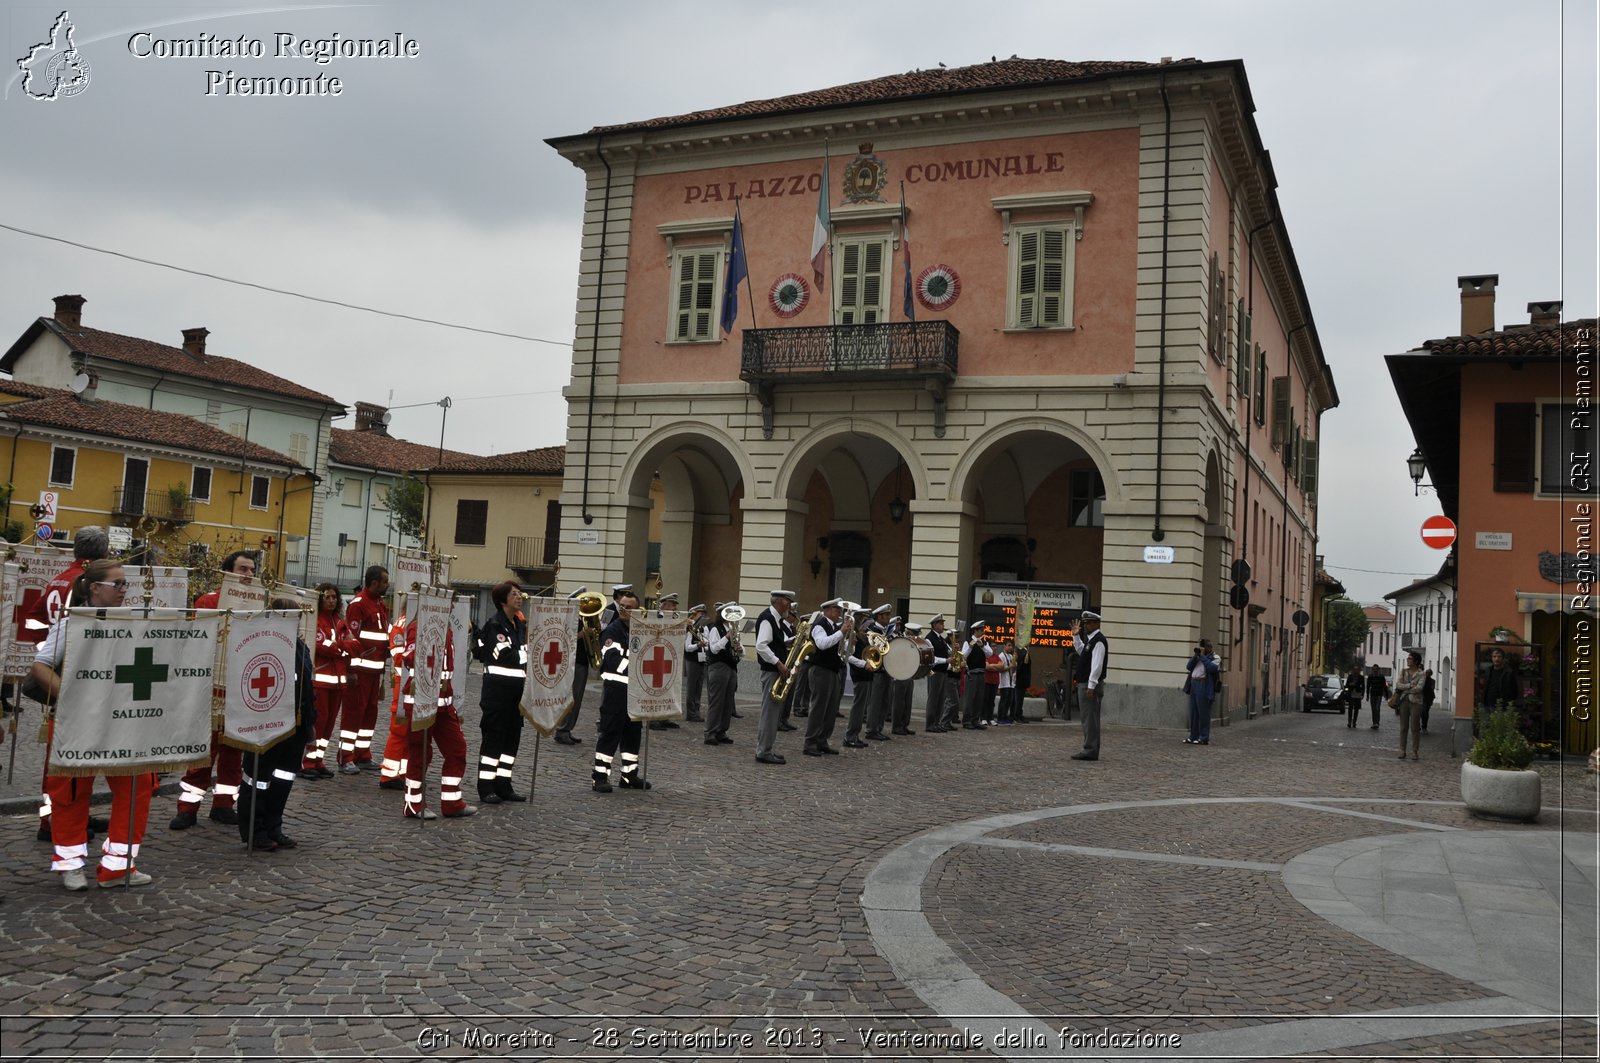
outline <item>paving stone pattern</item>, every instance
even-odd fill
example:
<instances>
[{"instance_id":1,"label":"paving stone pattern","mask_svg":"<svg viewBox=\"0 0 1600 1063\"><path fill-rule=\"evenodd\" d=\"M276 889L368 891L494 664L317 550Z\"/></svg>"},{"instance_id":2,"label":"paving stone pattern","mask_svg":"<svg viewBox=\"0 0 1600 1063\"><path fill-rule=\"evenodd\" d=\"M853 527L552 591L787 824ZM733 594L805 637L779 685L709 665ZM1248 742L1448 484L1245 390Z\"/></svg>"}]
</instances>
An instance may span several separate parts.
<instances>
[{"instance_id":1,"label":"paving stone pattern","mask_svg":"<svg viewBox=\"0 0 1600 1063\"><path fill-rule=\"evenodd\" d=\"M801 758L798 732L779 735L784 767L754 763L755 703L743 692L730 746L705 747L695 726L649 734L649 792L590 793L591 746L541 745L534 800L425 824L400 818L402 794L380 791L372 774L296 784L285 825L299 849L247 855L234 829L204 820L183 834L167 830L173 798L157 798L139 866L156 877L145 889L63 892L27 810L0 819L0 1057L461 1058L491 1054L541 1058L863 1055L858 1029L954 1034L960 1023L933 1012L878 950L859 901L866 877L884 856L922 832L1004 812L1167 797L1343 797L1367 799L1362 811L1481 829L1424 806L1381 804L1382 799L1458 801L1457 766L1432 734L1422 763L1400 765L1331 716L1285 715L1216 728L1211 747L1187 747L1171 732L1108 726L1099 763L1072 762L1080 729L1060 722L899 739L829 758ZM969 845L952 850L923 888L929 919L986 982L1037 1012L1314 1014L1446 1001L1487 993L1346 934L1301 907L1269 873ZM1000 833L1003 837L1274 862L1330 841L1404 829L1324 812L1246 805L1093 813ZM1564 1034L1557 1023L1440 1039L1438 1051L1544 1052ZM468 695L469 801L478 747L476 697ZM535 748L527 731L515 785L526 792ZM556 1040L542 1048L507 1045L529 1028ZM1222 1029L1251 1019L1192 1019L1194 1029ZM898 1058L939 1055L933 1048L872 1052ZM592 735L592 702L578 732Z\"/></svg>"}]
</instances>

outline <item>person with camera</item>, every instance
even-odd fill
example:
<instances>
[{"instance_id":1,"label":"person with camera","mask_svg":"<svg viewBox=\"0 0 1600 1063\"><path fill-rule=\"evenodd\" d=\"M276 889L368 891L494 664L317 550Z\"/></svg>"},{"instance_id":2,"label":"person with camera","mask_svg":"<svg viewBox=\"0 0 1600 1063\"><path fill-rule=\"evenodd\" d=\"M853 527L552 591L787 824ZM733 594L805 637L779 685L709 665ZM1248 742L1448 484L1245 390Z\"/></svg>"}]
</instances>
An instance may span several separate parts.
<instances>
[{"instance_id":1,"label":"person with camera","mask_svg":"<svg viewBox=\"0 0 1600 1063\"><path fill-rule=\"evenodd\" d=\"M1184 740L1185 744L1209 745L1212 706L1217 688L1219 666L1208 639L1200 639L1186 665L1187 673L1183 689L1189 698L1189 735Z\"/></svg>"}]
</instances>

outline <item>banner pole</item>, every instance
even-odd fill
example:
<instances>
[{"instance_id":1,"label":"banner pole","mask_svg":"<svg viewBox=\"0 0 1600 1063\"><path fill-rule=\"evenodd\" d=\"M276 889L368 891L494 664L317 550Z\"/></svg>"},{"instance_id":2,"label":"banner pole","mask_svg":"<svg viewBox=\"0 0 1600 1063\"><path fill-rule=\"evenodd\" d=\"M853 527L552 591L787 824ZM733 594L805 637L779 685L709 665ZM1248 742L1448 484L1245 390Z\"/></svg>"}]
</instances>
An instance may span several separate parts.
<instances>
[{"instance_id":1,"label":"banner pole","mask_svg":"<svg viewBox=\"0 0 1600 1063\"><path fill-rule=\"evenodd\" d=\"M536 792L539 758L542 740L542 733L535 727L535 742L532 769L530 780L530 807Z\"/></svg>"},{"instance_id":2,"label":"banner pole","mask_svg":"<svg viewBox=\"0 0 1600 1063\"><path fill-rule=\"evenodd\" d=\"M642 785L648 778L649 734L651 729L644 720L639 722L643 733L639 771L639 781Z\"/></svg>"},{"instance_id":3,"label":"banner pole","mask_svg":"<svg viewBox=\"0 0 1600 1063\"><path fill-rule=\"evenodd\" d=\"M255 851L255 807L259 794L256 785L259 768L259 752L251 752L250 757L250 805L249 812L250 820L245 841L248 857L252 857Z\"/></svg>"},{"instance_id":4,"label":"banner pole","mask_svg":"<svg viewBox=\"0 0 1600 1063\"><path fill-rule=\"evenodd\" d=\"M22 709L20 687L20 683L12 685L13 697L13 709L9 723L10 749L8 755L7 785L11 785L13 780L19 721Z\"/></svg>"}]
</instances>

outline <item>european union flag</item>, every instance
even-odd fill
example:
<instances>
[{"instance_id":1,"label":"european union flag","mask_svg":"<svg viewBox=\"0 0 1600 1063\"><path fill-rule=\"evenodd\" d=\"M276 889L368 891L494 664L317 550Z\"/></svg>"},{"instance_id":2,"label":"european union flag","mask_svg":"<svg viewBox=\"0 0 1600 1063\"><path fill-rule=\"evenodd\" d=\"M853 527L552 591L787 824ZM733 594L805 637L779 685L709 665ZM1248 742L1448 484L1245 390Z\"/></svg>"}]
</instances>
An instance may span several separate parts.
<instances>
[{"instance_id":1,"label":"european union flag","mask_svg":"<svg viewBox=\"0 0 1600 1063\"><path fill-rule=\"evenodd\" d=\"M738 286L748 275L747 259L742 232L742 223L736 207L736 212L732 235L732 244L726 271L722 305L721 326L724 333L731 332L738 314Z\"/></svg>"}]
</instances>

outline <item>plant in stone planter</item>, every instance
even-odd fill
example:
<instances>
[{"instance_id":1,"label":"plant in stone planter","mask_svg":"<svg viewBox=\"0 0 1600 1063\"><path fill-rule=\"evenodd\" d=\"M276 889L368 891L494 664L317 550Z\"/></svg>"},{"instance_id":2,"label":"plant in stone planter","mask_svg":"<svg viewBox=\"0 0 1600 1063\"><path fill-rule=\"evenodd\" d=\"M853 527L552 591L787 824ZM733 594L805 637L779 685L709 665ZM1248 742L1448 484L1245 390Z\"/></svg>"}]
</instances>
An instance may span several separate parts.
<instances>
[{"instance_id":1,"label":"plant in stone planter","mask_svg":"<svg viewBox=\"0 0 1600 1063\"><path fill-rule=\"evenodd\" d=\"M1498 625L1490 629L1489 635L1493 641L1501 643L1508 643L1519 637L1511 629Z\"/></svg>"},{"instance_id":2,"label":"plant in stone planter","mask_svg":"<svg viewBox=\"0 0 1600 1063\"><path fill-rule=\"evenodd\" d=\"M1541 781L1538 773L1529 769L1536 750L1520 730L1517 711L1503 704L1480 715L1476 728L1478 736L1462 768L1461 782L1463 799L1469 811L1478 816L1523 820L1534 820L1540 811Z\"/></svg>"}]
</instances>

